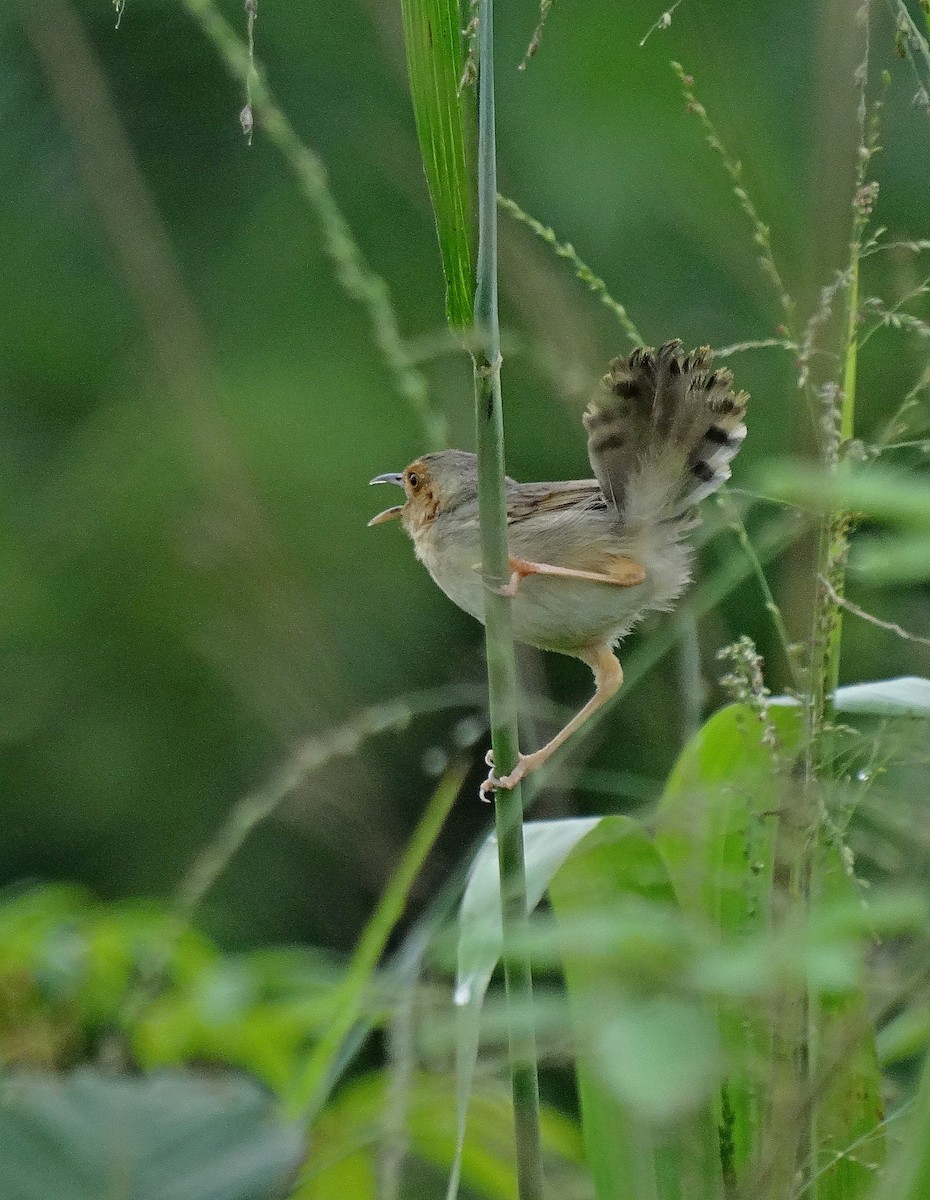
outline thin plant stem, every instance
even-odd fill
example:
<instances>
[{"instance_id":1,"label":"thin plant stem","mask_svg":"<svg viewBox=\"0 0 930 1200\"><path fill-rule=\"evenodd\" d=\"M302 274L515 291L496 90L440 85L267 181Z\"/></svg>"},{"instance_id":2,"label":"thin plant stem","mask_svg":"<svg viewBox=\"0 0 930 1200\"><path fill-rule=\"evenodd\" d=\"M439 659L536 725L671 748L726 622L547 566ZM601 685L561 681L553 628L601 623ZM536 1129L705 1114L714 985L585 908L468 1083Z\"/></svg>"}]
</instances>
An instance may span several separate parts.
<instances>
[{"instance_id":1,"label":"thin plant stem","mask_svg":"<svg viewBox=\"0 0 930 1200\"><path fill-rule=\"evenodd\" d=\"M635 346L644 343L642 335L629 316L624 306L611 295L604 280L595 274L591 268L580 258L572 244L559 241L553 229L544 225L528 213L514 199L498 194L497 199L498 206L516 220L528 228L551 248L557 256L566 260L572 265L577 279L586 285L615 316L627 336Z\"/></svg>"},{"instance_id":2,"label":"thin plant stem","mask_svg":"<svg viewBox=\"0 0 930 1200\"><path fill-rule=\"evenodd\" d=\"M759 250L759 267L772 286L782 313L783 322L791 341L799 342L795 329L795 306L779 271L772 252L769 227L762 219L744 185L741 163L731 156L706 110L695 94L693 79L678 62L672 62L671 66L680 83L688 111L696 115L701 125L706 142L718 155L733 186L732 190L740 207L752 225L754 240Z\"/></svg>"},{"instance_id":3,"label":"thin plant stem","mask_svg":"<svg viewBox=\"0 0 930 1200\"><path fill-rule=\"evenodd\" d=\"M495 769L500 774L511 772L518 762L518 713L516 667L509 600L497 591L509 578L501 389L500 384L501 355L497 295L497 209L494 75L493 0L482 0L479 16L478 139L478 245L474 323L482 344L473 354L475 384L479 511L485 593L485 618L491 727ZM543 1188L536 1039L531 1020L532 978L528 952L513 950L515 940L526 946L528 919L522 820L522 790L520 786L494 794L502 915L504 976L509 1019L509 1052L514 1114L519 1200L542 1200Z\"/></svg>"},{"instance_id":4,"label":"thin plant stem","mask_svg":"<svg viewBox=\"0 0 930 1200\"><path fill-rule=\"evenodd\" d=\"M930 639L910 632L898 624L881 619L863 609L844 596L840 596L831 586L829 580L821 578L820 582L827 590L832 601L846 611L879 628L894 634L903 640L930 647Z\"/></svg>"},{"instance_id":5,"label":"thin plant stem","mask_svg":"<svg viewBox=\"0 0 930 1200\"><path fill-rule=\"evenodd\" d=\"M681 744L685 745L701 729L701 720L707 693L707 687L702 672L700 635L697 621L692 611L686 610L677 617L678 643L678 653L676 669L681 711Z\"/></svg>"},{"instance_id":6,"label":"thin plant stem","mask_svg":"<svg viewBox=\"0 0 930 1200\"><path fill-rule=\"evenodd\" d=\"M652 34L667 29L671 26L673 15L680 4L682 0L675 0L675 2L665 11L656 20L639 42L639 48L642 49L646 44Z\"/></svg>"},{"instance_id":7,"label":"thin plant stem","mask_svg":"<svg viewBox=\"0 0 930 1200\"><path fill-rule=\"evenodd\" d=\"M231 808L223 823L196 857L176 889L167 930L154 956L142 966L139 977L123 1004L121 1025L132 1028L162 983L179 941L191 924L198 909L254 830L272 817L286 799L315 772L333 762L355 756L367 741L386 732L403 730L416 716L432 713L443 708L480 705L484 698L476 688L431 688L364 709L345 722L301 741L283 765L261 786L241 797Z\"/></svg>"},{"instance_id":8,"label":"thin plant stem","mask_svg":"<svg viewBox=\"0 0 930 1200\"><path fill-rule=\"evenodd\" d=\"M787 665L792 686L799 691L803 687L795 656L792 652L792 644L780 609L775 599L764 570L744 522L729 493L725 492L718 496L718 503L727 516L728 522L749 560L754 575L762 592L766 610L770 616Z\"/></svg>"},{"instance_id":9,"label":"thin plant stem","mask_svg":"<svg viewBox=\"0 0 930 1200\"><path fill-rule=\"evenodd\" d=\"M363 1015L373 976L387 943L403 912L412 887L445 822L460 791L466 772L465 764L456 761L448 768L439 783L360 939L347 970L332 997L332 1018L284 1101L286 1111L309 1127L328 1098L343 1046L356 1023Z\"/></svg>"}]
</instances>

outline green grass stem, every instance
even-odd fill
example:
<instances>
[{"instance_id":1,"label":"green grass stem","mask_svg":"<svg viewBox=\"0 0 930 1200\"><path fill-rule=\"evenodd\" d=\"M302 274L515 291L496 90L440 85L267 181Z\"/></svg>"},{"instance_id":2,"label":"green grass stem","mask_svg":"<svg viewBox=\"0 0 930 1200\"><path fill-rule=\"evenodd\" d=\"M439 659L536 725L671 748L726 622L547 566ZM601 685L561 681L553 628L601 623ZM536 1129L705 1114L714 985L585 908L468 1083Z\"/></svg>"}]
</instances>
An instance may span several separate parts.
<instances>
[{"instance_id":1,"label":"green grass stem","mask_svg":"<svg viewBox=\"0 0 930 1200\"><path fill-rule=\"evenodd\" d=\"M510 773L518 761L518 697L510 602L495 590L509 579L501 383L501 353L498 304L496 148L494 78L493 0L483 0L479 13L478 158L478 247L474 325L481 344L473 353L475 386L479 508L485 593L485 619L492 742L496 772ZM509 1055L513 1096L519 1200L541 1200L543 1191L536 1042L531 1022L526 1019L532 1004L532 977L528 953L511 949L515 940L526 944L528 920L523 832L522 788L496 792L495 809L502 913L504 978L509 1017Z\"/></svg>"}]
</instances>

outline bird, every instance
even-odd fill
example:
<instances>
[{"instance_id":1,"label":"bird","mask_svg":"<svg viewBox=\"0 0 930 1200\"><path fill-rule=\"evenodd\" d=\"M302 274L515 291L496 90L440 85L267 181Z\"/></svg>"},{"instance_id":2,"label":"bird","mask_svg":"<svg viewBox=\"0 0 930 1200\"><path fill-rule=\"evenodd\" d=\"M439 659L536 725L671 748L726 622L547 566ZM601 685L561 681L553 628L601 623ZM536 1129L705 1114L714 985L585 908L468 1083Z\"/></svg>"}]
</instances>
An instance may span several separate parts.
<instances>
[{"instance_id":1,"label":"bird","mask_svg":"<svg viewBox=\"0 0 930 1200\"><path fill-rule=\"evenodd\" d=\"M491 770L479 793L487 801L496 789L510 789L547 760L622 686L623 670L613 649L648 612L671 610L690 582L695 552L687 537L701 522L696 507L730 478L730 463L745 439L748 393L734 390L732 372L712 366L713 354L707 346L685 353L679 338L655 348L641 347L613 360L583 418L593 479L521 483L505 477L510 578L496 590L511 599L513 635L522 643L582 659L593 671L596 692L580 711L542 748L520 757L509 775L495 776L492 752L486 760ZM399 473L378 474L370 483L399 485L405 492L404 502L376 514L369 526L398 519L412 540L416 554L441 590L461 608L483 622L486 588L492 586L482 575L476 455L452 449L422 455Z\"/></svg>"}]
</instances>

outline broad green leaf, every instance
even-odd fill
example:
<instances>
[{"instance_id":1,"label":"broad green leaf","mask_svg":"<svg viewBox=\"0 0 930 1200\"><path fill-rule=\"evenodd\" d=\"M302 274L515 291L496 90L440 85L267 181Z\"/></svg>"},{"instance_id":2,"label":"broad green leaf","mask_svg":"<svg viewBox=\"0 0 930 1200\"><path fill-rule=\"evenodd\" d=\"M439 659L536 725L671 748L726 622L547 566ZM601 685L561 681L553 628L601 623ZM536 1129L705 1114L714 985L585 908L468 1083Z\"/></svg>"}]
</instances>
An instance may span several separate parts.
<instances>
[{"instance_id":1,"label":"broad green leaf","mask_svg":"<svg viewBox=\"0 0 930 1200\"><path fill-rule=\"evenodd\" d=\"M660 804L657 842L666 859L684 910L711 921L725 940L771 937L773 912L781 894L774 889L772 875L779 818L793 786L790 767L801 747L803 714L799 705L784 701L769 707L770 731L749 708L735 704L715 714L682 752ZM851 1200L868 1192L883 1154L880 1077L861 979L861 941L837 936L818 944L812 927L803 980L819 999L815 1069L823 1072L811 1129L817 1148L819 1200ZM760 1064L770 1090L789 1067L779 1056L777 1031L801 1020L799 979L786 977L784 997L773 1009L741 1002L720 1003L720 1027L730 1065L720 1115L728 1148L725 1170L740 1175L760 1152L759 1136L767 1119ZM812 917L861 902L837 847L825 840L816 859ZM921 689L897 688L898 680L838 694L837 701L858 712L910 710ZM778 1146L779 1131L769 1130L771 1145ZM855 1156L843 1153L855 1144ZM768 745L773 731L778 745ZM793 1176L790 1160L783 1169Z\"/></svg>"},{"instance_id":2,"label":"broad green leaf","mask_svg":"<svg viewBox=\"0 0 930 1200\"><path fill-rule=\"evenodd\" d=\"M281 1195L304 1154L304 1135L298 1127L281 1119L264 1090L243 1076L205 1077L175 1071L134 1078L108 1076L86 1067L65 1078L19 1074L5 1076L0 1097L0 1192L5 1200L177 1200L270 1200Z\"/></svg>"},{"instance_id":3,"label":"broad green leaf","mask_svg":"<svg viewBox=\"0 0 930 1200\"><path fill-rule=\"evenodd\" d=\"M678 914L678 904L664 862L639 825L626 817L605 818L581 840L553 878L549 891L556 918L569 932L577 920L599 912L617 914L617 924L632 927L640 920L643 964L632 974L628 956L573 954L571 937L565 937L564 970L579 1045L577 1073L584 1137L598 1200L709 1200L722 1194L717 1124L711 1101L721 1068L713 1015L695 998L671 995L664 989L680 964L657 913ZM647 968L651 949L656 961Z\"/></svg>"},{"instance_id":4,"label":"broad green leaf","mask_svg":"<svg viewBox=\"0 0 930 1200\"><path fill-rule=\"evenodd\" d=\"M877 1037L879 1060L884 1067L912 1058L927 1051L930 1040L930 1004L923 1002L906 1008L883 1026Z\"/></svg>"},{"instance_id":5,"label":"broad green leaf","mask_svg":"<svg viewBox=\"0 0 930 1200\"><path fill-rule=\"evenodd\" d=\"M463 39L463 18L458 0L401 0L411 93L421 153L432 200L445 279L447 320L453 329L464 329L472 325L474 296L472 194L466 147L466 107L472 93L468 87L460 89L464 68Z\"/></svg>"},{"instance_id":6,"label":"broad green leaf","mask_svg":"<svg viewBox=\"0 0 930 1200\"><path fill-rule=\"evenodd\" d=\"M642 999L626 999L618 1004L616 1013L604 1025L596 1041L601 1073L619 1101L654 1121L671 1120L694 1109L706 1098L717 1081L721 1064L716 1025L711 1015L695 1000L659 995Z\"/></svg>"}]
</instances>

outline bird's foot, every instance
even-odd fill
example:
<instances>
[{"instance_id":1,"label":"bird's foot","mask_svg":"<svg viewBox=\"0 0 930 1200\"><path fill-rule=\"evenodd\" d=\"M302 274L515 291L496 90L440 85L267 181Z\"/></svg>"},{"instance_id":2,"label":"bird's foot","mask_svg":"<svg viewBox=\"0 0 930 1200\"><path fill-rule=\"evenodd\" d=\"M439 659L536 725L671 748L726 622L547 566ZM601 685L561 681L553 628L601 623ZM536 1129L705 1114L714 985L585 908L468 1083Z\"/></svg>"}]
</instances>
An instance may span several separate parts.
<instances>
[{"instance_id":1,"label":"bird's foot","mask_svg":"<svg viewBox=\"0 0 930 1200\"><path fill-rule=\"evenodd\" d=\"M494 792L498 790L511 790L529 774L543 763L548 755L540 751L529 754L519 754L517 765L510 773L502 777L495 776L493 751L489 749L484 760L491 769L487 779L480 785L479 794L482 801L490 803Z\"/></svg>"},{"instance_id":2,"label":"bird's foot","mask_svg":"<svg viewBox=\"0 0 930 1200\"><path fill-rule=\"evenodd\" d=\"M507 583L500 585L495 585L485 580L485 584L489 591L506 598L511 599L516 597L522 580L527 572L514 568ZM483 571L482 563L474 564L472 569L479 573ZM510 563L513 567L513 559Z\"/></svg>"}]
</instances>

